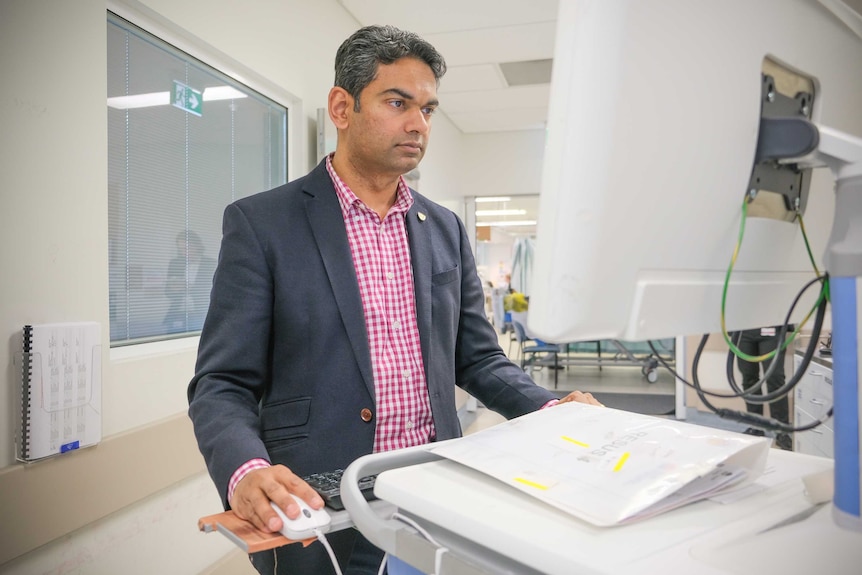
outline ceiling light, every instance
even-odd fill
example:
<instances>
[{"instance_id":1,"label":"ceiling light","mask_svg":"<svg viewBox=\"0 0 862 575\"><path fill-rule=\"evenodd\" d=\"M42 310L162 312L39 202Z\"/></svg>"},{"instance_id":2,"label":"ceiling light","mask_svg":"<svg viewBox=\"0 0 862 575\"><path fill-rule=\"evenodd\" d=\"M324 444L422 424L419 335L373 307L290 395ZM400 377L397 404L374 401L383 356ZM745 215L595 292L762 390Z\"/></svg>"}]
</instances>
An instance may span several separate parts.
<instances>
[{"instance_id":1,"label":"ceiling light","mask_svg":"<svg viewBox=\"0 0 862 575\"><path fill-rule=\"evenodd\" d=\"M170 91L131 95L127 96L109 97L107 100L107 106L117 109L130 109L166 105L170 105ZM204 89L202 97L204 101L210 101L245 98L248 95L230 86L217 86Z\"/></svg>"},{"instance_id":2,"label":"ceiling light","mask_svg":"<svg viewBox=\"0 0 862 575\"><path fill-rule=\"evenodd\" d=\"M107 106L118 109L128 109L150 107L170 104L170 91L141 94L127 96L111 97L107 98Z\"/></svg>"},{"instance_id":3,"label":"ceiling light","mask_svg":"<svg viewBox=\"0 0 862 575\"><path fill-rule=\"evenodd\" d=\"M217 86L206 88L203 93L203 101L210 101L232 99L246 98L248 95L230 86Z\"/></svg>"},{"instance_id":4,"label":"ceiling light","mask_svg":"<svg viewBox=\"0 0 862 575\"><path fill-rule=\"evenodd\" d=\"M478 223L474 224L478 227L510 227L533 226L537 224L536 220L511 220L509 221L476 222Z\"/></svg>"},{"instance_id":5,"label":"ceiling light","mask_svg":"<svg viewBox=\"0 0 862 575\"><path fill-rule=\"evenodd\" d=\"M475 214L477 217L490 216L515 216L526 215L526 210L522 209L500 209L498 210L476 210Z\"/></svg>"},{"instance_id":6,"label":"ceiling light","mask_svg":"<svg viewBox=\"0 0 862 575\"><path fill-rule=\"evenodd\" d=\"M506 202L511 200L511 197L495 196L488 196L486 197L476 197L474 201L477 203L496 202Z\"/></svg>"}]
</instances>

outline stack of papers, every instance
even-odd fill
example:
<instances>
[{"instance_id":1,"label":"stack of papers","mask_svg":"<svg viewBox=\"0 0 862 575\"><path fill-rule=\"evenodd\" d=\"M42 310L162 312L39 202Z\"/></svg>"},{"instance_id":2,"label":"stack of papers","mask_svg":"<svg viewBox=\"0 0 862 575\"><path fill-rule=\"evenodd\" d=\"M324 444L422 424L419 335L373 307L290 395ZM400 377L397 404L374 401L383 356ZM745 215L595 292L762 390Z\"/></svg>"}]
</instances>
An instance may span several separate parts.
<instances>
[{"instance_id":1,"label":"stack of papers","mask_svg":"<svg viewBox=\"0 0 862 575\"><path fill-rule=\"evenodd\" d=\"M678 421L578 403L565 403L529 414L432 449L434 453L480 471L590 523L602 526L621 524L645 518L753 481L764 471L770 442L764 438L693 425Z\"/></svg>"}]
</instances>

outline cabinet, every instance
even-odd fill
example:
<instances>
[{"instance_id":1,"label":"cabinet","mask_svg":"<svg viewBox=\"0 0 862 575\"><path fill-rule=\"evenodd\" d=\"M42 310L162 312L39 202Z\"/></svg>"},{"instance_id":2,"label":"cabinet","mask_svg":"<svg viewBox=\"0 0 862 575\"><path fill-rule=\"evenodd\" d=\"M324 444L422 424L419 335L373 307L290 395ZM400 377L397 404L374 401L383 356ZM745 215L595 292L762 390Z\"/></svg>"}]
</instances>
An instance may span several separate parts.
<instances>
[{"instance_id":1,"label":"cabinet","mask_svg":"<svg viewBox=\"0 0 862 575\"><path fill-rule=\"evenodd\" d=\"M833 406L833 376L831 359L814 357L803 376L794 389L794 427L798 427L819 419ZM834 458L834 445L833 418L831 417L823 424L811 430L794 433L794 451L808 454ZM798 371L803 358L798 352L794 357L794 371Z\"/></svg>"}]
</instances>

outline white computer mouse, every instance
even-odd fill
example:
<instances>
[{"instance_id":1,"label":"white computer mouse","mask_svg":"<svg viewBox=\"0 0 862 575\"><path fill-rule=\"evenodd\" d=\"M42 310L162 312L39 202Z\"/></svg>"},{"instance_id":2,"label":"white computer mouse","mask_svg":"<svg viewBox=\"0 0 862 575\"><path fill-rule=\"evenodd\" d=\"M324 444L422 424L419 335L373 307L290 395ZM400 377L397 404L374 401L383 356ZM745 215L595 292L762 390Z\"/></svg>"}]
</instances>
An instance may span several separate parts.
<instances>
[{"instance_id":1,"label":"white computer mouse","mask_svg":"<svg viewBox=\"0 0 862 575\"><path fill-rule=\"evenodd\" d=\"M300 508L300 515L295 519L290 519L284 512L275 502L271 502L272 507L280 517L283 523L283 527L280 531L286 538L293 540L301 540L317 536L314 532L315 527L323 533L328 532L330 527L331 519L327 511L323 508L316 510L311 507L303 500L294 495L294 499Z\"/></svg>"}]
</instances>

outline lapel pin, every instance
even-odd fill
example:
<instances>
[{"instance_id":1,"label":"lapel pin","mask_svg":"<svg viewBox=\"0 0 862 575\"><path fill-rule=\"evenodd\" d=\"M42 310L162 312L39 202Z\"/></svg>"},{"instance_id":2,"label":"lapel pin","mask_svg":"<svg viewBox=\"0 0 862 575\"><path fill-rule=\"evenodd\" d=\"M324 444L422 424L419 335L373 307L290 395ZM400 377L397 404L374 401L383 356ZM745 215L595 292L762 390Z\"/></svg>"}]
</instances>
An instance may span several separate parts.
<instances>
[{"instance_id":1,"label":"lapel pin","mask_svg":"<svg viewBox=\"0 0 862 575\"><path fill-rule=\"evenodd\" d=\"M423 222L426 220L426 216L424 213L420 212L417 213L417 214L419 221Z\"/></svg>"}]
</instances>

